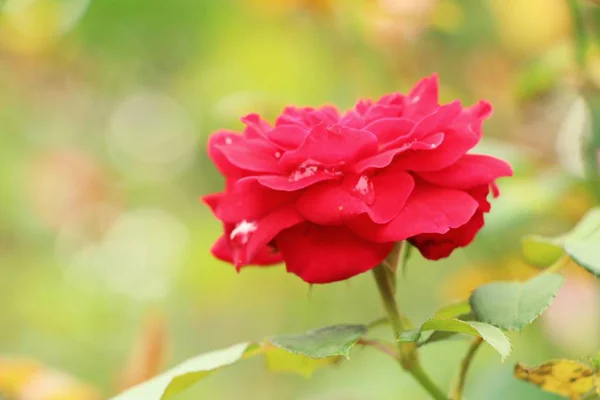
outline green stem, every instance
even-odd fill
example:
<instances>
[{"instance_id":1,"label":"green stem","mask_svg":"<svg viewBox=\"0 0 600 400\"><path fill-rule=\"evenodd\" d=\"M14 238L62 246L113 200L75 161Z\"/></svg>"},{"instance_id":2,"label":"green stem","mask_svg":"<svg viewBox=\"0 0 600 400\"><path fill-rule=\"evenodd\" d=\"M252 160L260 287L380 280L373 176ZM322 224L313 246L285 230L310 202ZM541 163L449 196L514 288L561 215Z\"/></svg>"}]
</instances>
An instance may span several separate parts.
<instances>
[{"instance_id":1,"label":"green stem","mask_svg":"<svg viewBox=\"0 0 600 400\"><path fill-rule=\"evenodd\" d=\"M467 374L473 359L476 353L483 341L483 338L477 337L472 343L467 352L467 353L461 363L457 383L455 388L451 394L450 398L453 400L462 400L463 396L464 388L466 381Z\"/></svg>"},{"instance_id":2,"label":"green stem","mask_svg":"<svg viewBox=\"0 0 600 400\"><path fill-rule=\"evenodd\" d=\"M583 17L578 0L567 0L574 26L575 52L576 60L580 68L583 69L585 65L585 58L589 43L588 37L586 31Z\"/></svg>"},{"instance_id":3,"label":"green stem","mask_svg":"<svg viewBox=\"0 0 600 400\"><path fill-rule=\"evenodd\" d=\"M409 321L401 316L397 306L395 297L394 286L390 279L390 274L385 270L386 266L381 265L372 270L389 320L394 333L394 339L398 348L400 365L415 378L420 385L436 400L448 400L444 393L435 385L427 374L423 369L420 364L415 343L403 343L398 341L400 334L409 327Z\"/></svg>"}]
</instances>

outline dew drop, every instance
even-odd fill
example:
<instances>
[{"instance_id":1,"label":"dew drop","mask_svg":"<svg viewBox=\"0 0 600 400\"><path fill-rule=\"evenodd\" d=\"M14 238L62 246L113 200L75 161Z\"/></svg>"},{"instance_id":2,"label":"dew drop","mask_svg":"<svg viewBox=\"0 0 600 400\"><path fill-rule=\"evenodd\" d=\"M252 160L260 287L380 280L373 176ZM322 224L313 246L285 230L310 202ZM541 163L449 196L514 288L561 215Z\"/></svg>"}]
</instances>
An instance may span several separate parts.
<instances>
[{"instance_id":1,"label":"dew drop","mask_svg":"<svg viewBox=\"0 0 600 400\"><path fill-rule=\"evenodd\" d=\"M230 145L228 144L232 144L232 139L228 137L227 136L224 140L225 144Z\"/></svg>"},{"instance_id":2,"label":"dew drop","mask_svg":"<svg viewBox=\"0 0 600 400\"><path fill-rule=\"evenodd\" d=\"M375 200L375 195L374 191L373 184L370 178L365 175L362 175L358 177L353 189L360 199L364 201L367 204L372 204Z\"/></svg>"},{"instance_id":3,"label":"dew drop","mask_svg":"<svg viewBox=\"0 0 600 400\"><path fill-rule=\"evenodd\" d=\"M243 246L247 244L252 234L257 228L256 222L251 222L244 220L236 224L235 228L231 231L230 236L230 240L233 246Z\"/></svg>"},{"instance_id":4,"label":"dew drop","mask_svg":"<svg viewBox=\"0 0 600 400\"><path fill-rule=\"evenodd\" d=\"M416 95L418 96L413 97L411 101L411 103L415 103L419 101L420 100L420 96Z\"/></svg>"},{"instance_id":5,"label":"dew drop","mask_svg":"<svg viewBox=\"0 0 600 400\"><path fill-rule=\"evenodd\" d=\"M314 175L318 172L320 167L316 164L310 163L310 161L306 161L299 166L296 170L292 172L289 178L290 181L295 182L300 180Z\"/></svg>"},{"instance_id":6,"label":"dew drop","mask_svg":"<svg viewBox=\"0 0 600 400\"><path fill-rule=\"evenodd\" d=\"M248 262L246 252L246 247L253 233L257 228L256 222L243 220L236 224L234 229L231 232L229 237L232 250L233 261L237 270Z\"/></svg>"},{"instance_id":7,"label":"dew drop","mask_svg":"<svg viewBox=\"0 0 600 400\"><path fill-rule=\"evenodd\" d=\"M281 156L281 152L277 151L276 153L275 151L275 156L278 160Z\"/></svg>"}]
</instances>

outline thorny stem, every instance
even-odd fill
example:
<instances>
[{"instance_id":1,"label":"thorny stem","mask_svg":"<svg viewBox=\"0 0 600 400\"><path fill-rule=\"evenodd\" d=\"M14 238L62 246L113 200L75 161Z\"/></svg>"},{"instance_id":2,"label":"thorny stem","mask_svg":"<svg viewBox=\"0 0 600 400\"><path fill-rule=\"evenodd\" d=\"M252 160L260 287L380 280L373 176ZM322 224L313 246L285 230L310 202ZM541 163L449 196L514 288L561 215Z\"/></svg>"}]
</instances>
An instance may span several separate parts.
<instances>
[{"instance_id":1,"label":"thorny stem","mask_svg":"<svg viewBox=\"0 0 600 400\"><path fill-rule=\"evenodd\" d=\"M457 382L455 387L450 396L450 400L462 400L463 396L464 388L466 382L466 378L473 359L478 349L484 340L480 337L476 337L473 341L460 365L459 373Z\"/></svg>"},{"instance_id":2,"label":"thorny stem","mask_svg":"<svg viewBox=\"0 0 600 400\"><path fill-rule=\"evenodd\" d=\"M431 379L423 369L420 364L415 343L406 343L398 342L399 335L406 329L408 324L406 319L401 316L397 306L395 297L394 286L390 279L390 275L385 271L386 265L381 265L373 269L374 276L391 326L393 330L396 343L399 355L398 360L403 369L410 373L417 381L431 396L434 400L448 400L444 393L433 383Z\"/></svg>"}]
</instances>

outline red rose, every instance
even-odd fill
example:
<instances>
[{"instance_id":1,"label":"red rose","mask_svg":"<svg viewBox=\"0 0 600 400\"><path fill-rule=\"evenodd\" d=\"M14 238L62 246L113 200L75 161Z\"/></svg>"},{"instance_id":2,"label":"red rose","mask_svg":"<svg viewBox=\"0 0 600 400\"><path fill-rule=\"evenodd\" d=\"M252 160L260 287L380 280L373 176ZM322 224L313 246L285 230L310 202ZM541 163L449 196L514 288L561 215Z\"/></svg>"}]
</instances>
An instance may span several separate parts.
<instances>
[{"instance_id":1,"label":"red rose","mask_svg":"<svg viewBox=\"0 0 600 400\"><path fill-rule=\"evenodd\" d=\"M267 265L284 261L288 270L309 283L324 283L343 280L372 269L383 261L397 241L407 240L418 248L426 258L437 259L448 256L454 249L468 245L484 224L483 214L491 210L486 198L490 190L497 196L495 179L512 175L511 167L504 161L489 156L467 154L482 138L482 121L491 114L491 107L486 101L464 109L458 101L444 105L438 105L438 83L435 75L421 81L407 96L397 93L385 96L376 102L362 100L351 110L341 115L335 107L309 108L287 107L272 126L253 113L242 119L246 127L242 134L229 131L219 131L211 136L208 146L209 155L227 181L225 191L202 198L224 226L224 234L213 247L213 254L220 259L234 263L238 269L246 265Z\"/></svg>"}]
</instances>

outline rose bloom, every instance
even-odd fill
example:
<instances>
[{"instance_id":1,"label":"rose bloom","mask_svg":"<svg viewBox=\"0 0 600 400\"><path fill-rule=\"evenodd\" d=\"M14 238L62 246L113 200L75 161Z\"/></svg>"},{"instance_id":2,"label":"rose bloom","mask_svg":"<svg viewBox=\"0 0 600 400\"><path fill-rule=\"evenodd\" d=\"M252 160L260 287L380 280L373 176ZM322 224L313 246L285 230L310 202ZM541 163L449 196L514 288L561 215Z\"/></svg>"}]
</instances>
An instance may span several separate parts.
<instances>
[{"instance_id":1,"label":"rose bloom","mask_svg":"<svg viewBox=\"0 0 600 400\"><path fill-rule=\"evenodd\" d=\"M240 268L247 265L267 265L285 262L287 270L309 283L326 283L344 280L374 268L386 258L396 242L407 240L429 259L436 260L450 255L454 249L468 245L484 225L484 213L489 212L488 194L498 195L495 179L513 174L507 162L489 156L467 154L482 138L482 121L492 113L490 104L483 101L466 109L457 101L444 105L438 105L438 81L435 75L419 82L407 96L399 93L388 94L377 101L360 100L354 108L342 114L335 107L307 108L287 107L272 126L254 113L241 119L246 126L243 132L218 131L209 138L208 154L225 178L225 191L203 197L204 201L223 224L224 232L211 250L215 256Z\"/></svg>"}]
</instances>

